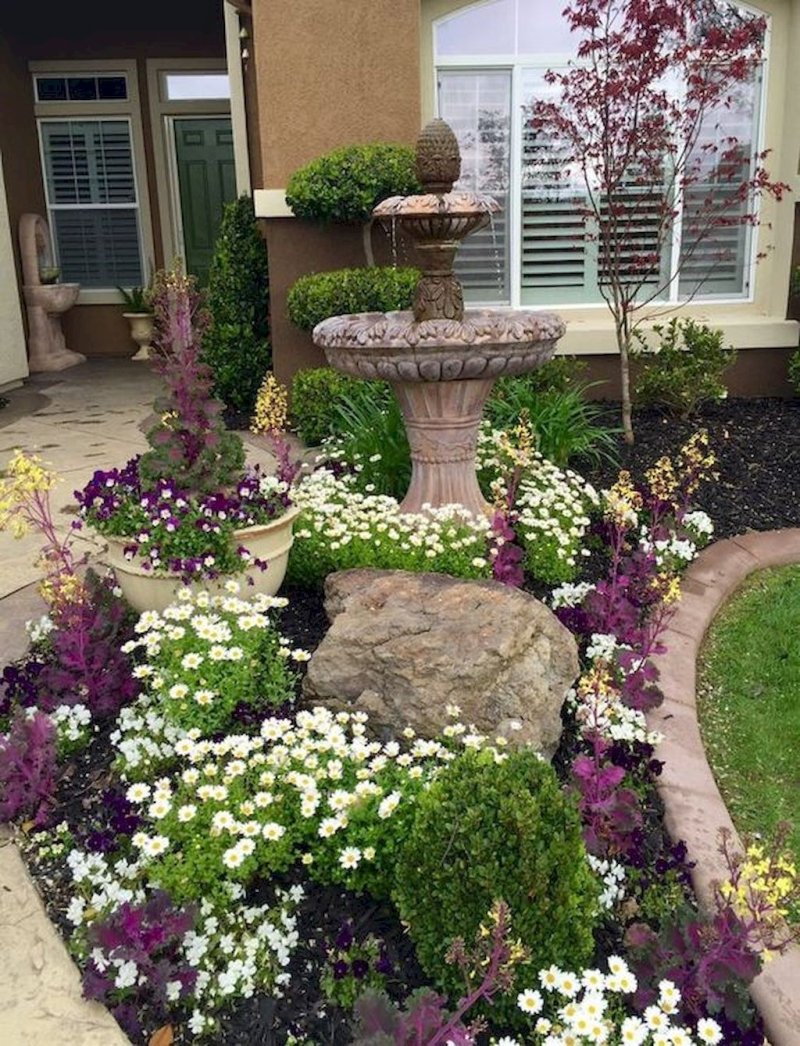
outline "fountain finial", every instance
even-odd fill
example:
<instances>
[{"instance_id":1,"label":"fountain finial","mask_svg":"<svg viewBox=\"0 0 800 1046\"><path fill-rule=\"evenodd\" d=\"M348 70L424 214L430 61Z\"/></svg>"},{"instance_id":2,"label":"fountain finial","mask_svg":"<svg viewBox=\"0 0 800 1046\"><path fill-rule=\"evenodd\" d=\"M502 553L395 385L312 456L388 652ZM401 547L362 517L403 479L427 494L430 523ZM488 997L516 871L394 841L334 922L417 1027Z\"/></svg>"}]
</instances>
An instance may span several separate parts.
<instances>
[{"instance_id":1,"label":"fountain finial","mask_svg":"<svg viewBox=\"0 0 800 1046\"><path fill-rule=\"evenodd\" d=\"M461 173L461 157L457 139L449 124L437 117L423 128L416 142L416 172L425 193L444 194L451 192Z\"/></svg>"}]
</instances>

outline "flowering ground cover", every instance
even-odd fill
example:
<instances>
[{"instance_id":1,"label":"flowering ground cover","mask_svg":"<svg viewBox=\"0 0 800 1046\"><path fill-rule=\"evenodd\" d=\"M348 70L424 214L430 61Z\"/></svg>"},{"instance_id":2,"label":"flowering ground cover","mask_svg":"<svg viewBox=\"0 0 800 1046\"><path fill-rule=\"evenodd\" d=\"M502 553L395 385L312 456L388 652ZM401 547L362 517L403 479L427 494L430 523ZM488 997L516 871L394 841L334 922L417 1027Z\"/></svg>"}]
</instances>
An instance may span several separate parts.
<instances>
[{"instance_id":1,"label":"flowering ground cover","mask_svg":"<svg viewBox=\"0 0 800 1046\"><path fill-rule=\"evenodd\" d=\"M715 619L702 650L698 694L698 715L709 760L733 820L741 831L769 835L783 820L795 826L787 840L796 858L800 859L800 794L797 787L797 752L800 741L800 710L797 699L800 682L800 656L795 639L800 618L800 568L794 566L762 572L750 577Z\"/></svg>"},{"instance_id":2,"label":"flowering ground cover","mask_svg":"<svg viewBox=\"0 0 800 1046\"><path fill-rule=\"evenodd\" d=\"M746 984L760 966L749 946L770 930L764 886L774 872L795 887L776 854L760 877L732 853L730 890L719 893L717 914L700 915L690 892L684 850L666 839L653 783L659 768L644 712L660 700L652 656L679 590L681 569L710 537L712 524L695 505L713 462L703 435L690 440L674 459L657 461L638 482L624 472L601 493L537 456L522 427L512 434L486 433L484 459L498 503L521 508L475 530L451 517L424 523L398 519L391 505L360 489L357 463L340 463L307 479L306 526L296 548L309 573L290 589L291 602L237 592L186 594L162 614L129 615L109 581L55 593L49 615L32 626L33 656L4 675L5 772L0 784L5 813L24 825L23 844L50 911L82 968L85 993L109 1005L136 1043L168 1023L177 1042L254 1043L438 1042L511 1044L761 1042L760 1023L747 1002ZM460 722L457 708L440 738L421 739L399 726L395 738L373 738L367 718L304 707L296 686L306 658L325 630L318 585L327 570L354 564L378 543L357 528L387 536L386 547L425 561L444 556L476 574L527 572L580 642L583 671L565 706L565 731L552 767ZM78 623L107 659L115 651L116 675L105 676L87 657L74 661L57 703L51 694L64 645ZM331 550L336 538L319 532L356 512L355 535ZM527 527L542 534L543 558L517 534ZM97 618L115 623L112 632L98 632Z\"/></svg>"}]
</instances>

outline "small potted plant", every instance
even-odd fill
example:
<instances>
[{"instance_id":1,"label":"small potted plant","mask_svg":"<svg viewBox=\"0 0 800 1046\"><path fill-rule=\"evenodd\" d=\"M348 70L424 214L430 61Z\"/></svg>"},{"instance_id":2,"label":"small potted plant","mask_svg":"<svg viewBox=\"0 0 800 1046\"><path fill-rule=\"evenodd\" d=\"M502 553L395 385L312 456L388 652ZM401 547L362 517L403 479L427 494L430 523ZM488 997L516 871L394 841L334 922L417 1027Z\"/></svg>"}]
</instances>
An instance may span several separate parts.
<instances>
[{"instance_id":1,"label":"small potted plant","mask_svg":"<svg viewBox=\"0 0 800 1046\"><path fill-rule=\"evenodd\" d=\"M55 284L59 281L60 273L60 268L56 266L42 266L39 270L40 282L44 285L51 285Z\"/></svg>"},{"instance_id":2,"label":"small potted plant","mask_svg":"<svg viewBox=\"0 0 800 1046\"><path fill-rule=\"evenodd\" d=\"M224 428L221 402L212 396L213 374L200 358L202 334L207 322L193 279L180 270L157 274L151 296L155 323L151 362L165 382L165 394L154 402L158 420L147 434L150 449L121 468L95 474L87 486L76 494L83 519L107 539L109 562L128 601L136 610L163 610L173 599L180 582L221 590L229 577L244 574L251 591L275 594L283 579L293 538L292 525L298 511L291 503L291 486L298 472L284 454L276 476L266 475L257 468L246 469L242 438Z\"/></svg>"},{"instance_id":3,"label":"small potted plant","mask_svg":"<svg viewBox=\"0 0 800 1046\"><path fill-rule=\"evenodd\" d=\"M148 360L151 351L154 326L154 316L151 304L151 298L152 290L148 287L135 286L127 290L121 287L117 288L123 299L126 311L122 314L129 322L133 341L137 344L138 350L132 358L136 360Z\"/></svg>"}]
</instances>

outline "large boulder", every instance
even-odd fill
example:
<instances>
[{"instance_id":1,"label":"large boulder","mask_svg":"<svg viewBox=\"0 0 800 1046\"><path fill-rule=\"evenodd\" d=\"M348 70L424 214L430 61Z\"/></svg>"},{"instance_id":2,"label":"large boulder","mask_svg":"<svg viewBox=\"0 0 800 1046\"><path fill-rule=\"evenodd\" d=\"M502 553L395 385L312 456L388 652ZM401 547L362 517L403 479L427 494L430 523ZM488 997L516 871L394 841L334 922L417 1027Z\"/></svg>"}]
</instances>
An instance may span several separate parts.
<instances>
[{"instance_id":1,"label":"large boulder","mask_svg":"<svg viewBox=\"0 0 800 1046\"><path fill-rule=\"evenodd\" d=\"M530 743L550 758L556 749L561 732L560 711L567 691L578 674L577 646L572 635L543 603L526 593L491 581L468 581L435 574L357 569L329 575L325 587L325 607L332 626L310 660L303 688L307 699L335 710L368 712L371 729L381 735L394 734L409 725L421 736L434 737L452 720L445 707L454 704L461 708L460 720L491 736L503 735L517 743Z\"/></svg>"}]
</instances>

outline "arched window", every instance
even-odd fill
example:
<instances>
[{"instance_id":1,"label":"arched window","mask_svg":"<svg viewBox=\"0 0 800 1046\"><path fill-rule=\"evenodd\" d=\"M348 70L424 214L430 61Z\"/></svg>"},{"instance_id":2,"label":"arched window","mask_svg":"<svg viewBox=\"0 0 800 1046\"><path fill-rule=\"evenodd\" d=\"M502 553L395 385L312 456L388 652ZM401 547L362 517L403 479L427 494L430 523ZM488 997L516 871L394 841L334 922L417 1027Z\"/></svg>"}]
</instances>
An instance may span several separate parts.
<instances>
[{"instance_id":1,"label":"arched window","mask_svg":"<svg viewBox=\"0 0 800 1046\"><path fill-rule=\"evenodd\" d=\"M545 83L545 70L564 68L575 54L576 42L556 0L488 0L458 10L434 23L434 53L437 75L437 112L453 127L462 148L462 185L495 195L503 207L491 226L467 240L458 253L457 268L470 302L521 305L600 304L598 281L603 279L596 247L586 236L581 182L564 177L556 144L544 142L531 132L529 117L532 104L555 89ZM680 255L680 220L670 249L661 255L666 276L678 256L684 259L681 277L670 285L669 296L674 300L690 297L715 300L743 299L750 296L753 247L752 230L736 224L716 232L714 240L693 249L691 260ZM758 147L763 74L737 91L733 105L707 116L699 149L705 144L735 136L751 161ZM655 234L644 209L635 250L643 250ZM699 181L685 200L685 207L699 206L710 188ZM547 178L548 165L559 166L562 175L557 180ZM732 199L731 206L746 210L746 202Z\"/></svg>"}]
</instances>

